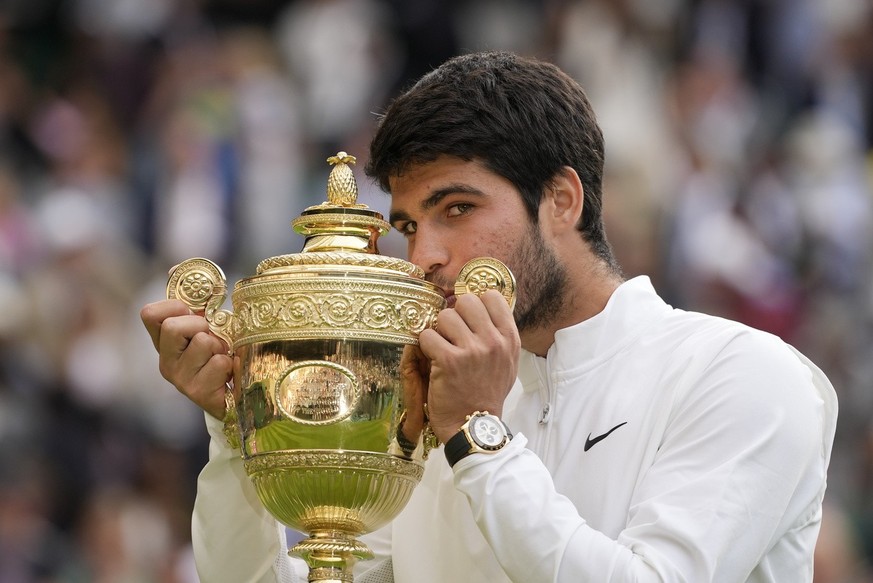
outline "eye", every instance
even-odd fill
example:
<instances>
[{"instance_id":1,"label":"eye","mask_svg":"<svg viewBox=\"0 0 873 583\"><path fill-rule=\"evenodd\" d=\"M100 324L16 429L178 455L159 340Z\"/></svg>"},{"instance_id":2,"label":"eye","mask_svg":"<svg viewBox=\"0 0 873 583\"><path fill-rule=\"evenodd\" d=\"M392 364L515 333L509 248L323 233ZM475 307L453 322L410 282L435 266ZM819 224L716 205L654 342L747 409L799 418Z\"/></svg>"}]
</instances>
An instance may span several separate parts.
<instances>
[{"instance_id":1,"label":"eye","mask_svg":"<svg viewBox=\"0 0 873 583\"><path fill-rule=\"evenodd\" d=\"M417 231L417 223L413 221L408 221L395 224L394 227L395 229L405 236L409 236L413 234Z\"/></svg>"},{"instance_id":2,"label":"eye","mask_svg":"<svg viewBox=\"0 0 873 583\"><path fill-rule=\"evenodd\" d=\"M447 215L451 217L454 216L459 216L467 213L473 209L473 205L468 203L458 203L450 206L447 210Z\"/></svg>"}]
</instances>

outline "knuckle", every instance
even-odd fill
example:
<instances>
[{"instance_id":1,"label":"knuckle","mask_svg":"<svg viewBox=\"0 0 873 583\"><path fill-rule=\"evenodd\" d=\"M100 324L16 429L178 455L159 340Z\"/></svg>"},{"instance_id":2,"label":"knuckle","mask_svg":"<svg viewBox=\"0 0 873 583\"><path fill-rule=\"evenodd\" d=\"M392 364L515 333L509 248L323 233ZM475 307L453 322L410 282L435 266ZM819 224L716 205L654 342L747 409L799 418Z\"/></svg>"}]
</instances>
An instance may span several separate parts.
<instances>
[{"instance_id":1,"label":"knuckle","mask_svg":"<svg viewBox=\"0 0 873 583\"><path fill-rule=\"evenodd\" d=\"M209 332L205 331L200 331L193 336L189 345L191 347L199 354L206 354L208 353L216 355L223 354L225 353L225 348L223 342Z\"/></svg>"},{"instance_id":2,"label":"knuckle","mask_svg":"<svg viewBox=\"0 0 873 583\"><path fill-rule=\"evenodd\" d=\"M464 293L456 297L456 301L455 306L456 309L460 308L464 308L472 305L476 298L475 294L469 293Z\"/></svg>"},{"instance_id":3,"label":"knuckle","mask_svg":"<svg viewBox=\"0 0 873 583\"><path fill-rule=\"evenodd\" d=\"M211 344L210 337L207 333L201 331L194 334L189 343L187 350L191 350L195 352L200 352L209 349Z\"/></svg>"},{"instance_id":4,"label":"knuckle","mask_svg":"<svg viewBox=\"0 0 873 583\"><path fill-rule=\"evenodd\" d=\"M463 313L470 313L478 309L483 303L483 298L474 293L464 293L456 299L455 309L459 310Z\"/></svg>"},{"instance_id":5,"label":"knuckle","mask_svg":"<svg viewBox=\"0 0 873 583\"><path fill-rule=\"evenodd\" d=\"M171 317L166 319L162 322L160 327L161 335L165 335L169 337L174 337L180 335L182 332L182 324L179 317Z\"/></svg>"},{"instance_id":6,"label":"knuckle","mask_svg":"<svg viewBox=\"0 0 873 583\"><path fill-rule=\"evenodd\" d=\"M504 339L497 329L491 329L482 335L482 340L481 345L484 351L490 354L502 353L506 348L506 344Z\"/></svg>"},{"instance_id":7,"label":"knuckle","mask_svg":"<svg viewBox=\"0 0 873 583\"><path fill-rule=\"evenodd\" d=\"M223 354L214 354L209 360L207 364L214 368L215 368L217 372L221 373L226 377L232 370L232 362L231 358Z\"/></svg>"},{"instance_id":8,"label":"knuckle","mask_svg":"<svg viewBox=\"0 0 873 583\"><path fill-rule=\"evenodd\" d=\"M167 362L166 358L159 358L159 371L162 377L166 380L176 385L176 378L177 371L176 367Z\"/></svg>"},{"instance_id":9,"label":"knuckle","mask_svg":"<svg viewBox=\"0 0 873 583\"><path fill-rule=\"evenodd\" d=\"M496 303L500 301L505 301L501 293L494 289L487 289L480 297L483 303L492 304Z\"/></svg>"},{"instance_id":10,"label":"knuckle","mask_svg":"<svg viewBox=\"0 0 873 583\"><path fill-rule=\"evenodd\" d=\"M440 311L438 315L438 319L441 323L447 321L452 318L457 317L457 303L455 308L445 308Z\"/></svg>"},{"instance_id":11,"label":"knuckle","mask_svg":"<svg viewBox=\"0 0 873 583\"><path fill-rule=\"evenodd\" d=\"M149 303L142 307L140 311L140 318L144 324L148 325L155 322L156 318L155 311L156 311L155 307L153 303Z\"/></svg>"},{"instance_id":12,"label":"knuckle","mask_svg":"<svg viewBox=\"0 0 873 583\"><path fill-rule=\"evenodd\" d=\"M197 316L181 315L168 318L164 321L163 326L167 326L176 334L182 335L195 333L199 331L208 331L208 324L205 318Z\"/></svg>"}]
</instances>

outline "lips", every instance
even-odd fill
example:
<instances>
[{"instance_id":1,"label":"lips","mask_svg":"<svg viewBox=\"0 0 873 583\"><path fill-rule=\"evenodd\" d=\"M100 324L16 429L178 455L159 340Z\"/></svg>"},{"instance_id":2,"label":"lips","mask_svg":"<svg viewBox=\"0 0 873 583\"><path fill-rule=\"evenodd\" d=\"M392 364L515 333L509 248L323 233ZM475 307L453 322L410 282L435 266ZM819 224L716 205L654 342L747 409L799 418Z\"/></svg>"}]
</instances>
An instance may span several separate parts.
<instances>
[{"instance_id":1,"label":"lips","mask_svg":"<svg viewBox=\"0 0 873 583\"><path fill-rule=\"evenodd\" d=\"M446 307L453 308L455 304L456 298L455 293L454 280L449 280L437 274L429 274L425 279L440 289L441 293L444 295L446 302Z\"/></svg>"}]
</instances>

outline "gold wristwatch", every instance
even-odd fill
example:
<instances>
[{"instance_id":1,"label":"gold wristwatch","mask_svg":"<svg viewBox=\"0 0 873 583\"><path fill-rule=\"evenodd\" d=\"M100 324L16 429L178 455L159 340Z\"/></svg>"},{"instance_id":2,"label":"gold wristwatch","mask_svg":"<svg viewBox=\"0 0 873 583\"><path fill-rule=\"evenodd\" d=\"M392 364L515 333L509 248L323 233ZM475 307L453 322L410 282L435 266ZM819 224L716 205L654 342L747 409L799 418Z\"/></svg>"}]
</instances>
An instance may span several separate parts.
<instances>
[{"instance_id":1,"label":"gold wristwatch","mask_svg":"<svg viewBox=\"0 0 873 583\"><path fill-rule=\"evenodd\" d=\"M453 467L457 462L473 453L495 453L505 447L512 438L512 434L500 418L485 411L477 411L466 417L466 421L455 435L446 442L444 452L449 465Z\"/></svg>"}]
</instances>

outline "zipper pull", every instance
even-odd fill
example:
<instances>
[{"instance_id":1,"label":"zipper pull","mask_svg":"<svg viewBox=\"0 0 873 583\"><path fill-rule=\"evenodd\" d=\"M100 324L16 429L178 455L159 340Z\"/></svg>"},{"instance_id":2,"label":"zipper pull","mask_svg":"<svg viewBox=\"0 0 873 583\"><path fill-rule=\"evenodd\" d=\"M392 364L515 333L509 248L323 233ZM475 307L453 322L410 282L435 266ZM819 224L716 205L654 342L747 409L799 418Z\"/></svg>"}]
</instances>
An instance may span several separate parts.
<instances>
[{"instance_id":1,"label":"zipper pull","mask_svg":"<svg viewBox=\"0 0 873 583\"><path fill-rule=\"evenodd\" d=\"M539 418L539 424L544 425L548 423L550 419L550 411L551 407L549 402L546 402L544 405Z\"/></svg>"}]
</instances>

